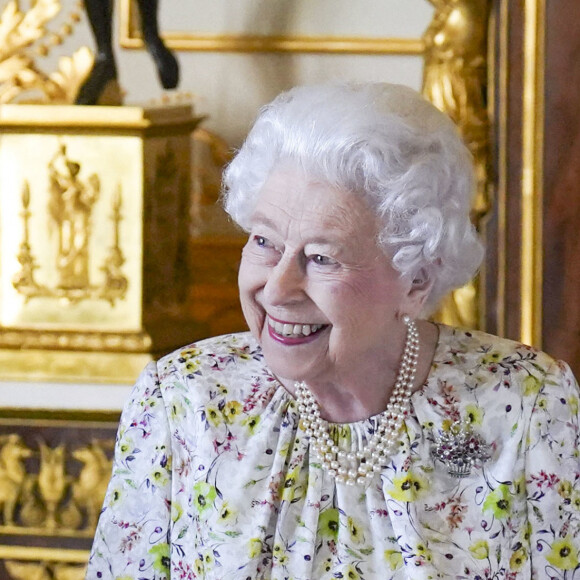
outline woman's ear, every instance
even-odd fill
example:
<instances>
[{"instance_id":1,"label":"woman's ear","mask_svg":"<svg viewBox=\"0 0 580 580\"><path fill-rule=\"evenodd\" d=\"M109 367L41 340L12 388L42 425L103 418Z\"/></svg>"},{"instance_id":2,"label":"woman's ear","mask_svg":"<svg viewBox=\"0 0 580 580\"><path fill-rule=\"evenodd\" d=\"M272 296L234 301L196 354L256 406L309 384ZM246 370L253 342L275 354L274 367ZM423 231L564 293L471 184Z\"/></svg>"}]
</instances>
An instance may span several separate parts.
<instances>
[{"instance_id":1,"label":"woman's ear","mask_svg":"<svg viewBox=\"0 0 580 580\"><path fill-rule=\"evenodd\" d=\"M419 315L432 289L433 281L425 268L421 268L412 278L407 297L410 309L408 311L411 315L411 309L415 317Z\"/></svg>"}]
</instances>

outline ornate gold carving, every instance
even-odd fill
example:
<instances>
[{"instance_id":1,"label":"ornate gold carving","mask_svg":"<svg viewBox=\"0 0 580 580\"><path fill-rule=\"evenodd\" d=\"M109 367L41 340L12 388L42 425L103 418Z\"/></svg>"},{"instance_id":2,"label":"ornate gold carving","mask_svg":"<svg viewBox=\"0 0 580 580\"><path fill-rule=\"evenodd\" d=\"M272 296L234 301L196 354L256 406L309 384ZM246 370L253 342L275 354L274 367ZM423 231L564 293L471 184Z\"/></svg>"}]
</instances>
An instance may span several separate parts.
<instances>
[{"instance_id":1,"label":"ornate gold carving","mask_svg":"<svg viewBox=\"0 0 580 580\"><path fill-rule=\"evenodd\" d=\"M79 88L92 67L93 57L89 49L84 47L75 52L72 57L64 57L59 60L59 68L55 73L48 75L36 65L36 58L46 56L50 53L53 46L62 44L65 38L71 35L80 18L81 2L77 3L66 17L58 33L47 30L47 25L61 10L60 0L39 0L32 2L29 11L22 12L18 0L11 0L5 7L0 17L0 103L8 103L23 100L46 103L73 103Z\"/></svg>"},{"instance_id":2,"label":"ornate gold carving","mask_svg":"<svg viewBox=\"0 0 580 580\"><path fill-rule=\"evenodd\" d=\"M48 563L44 562L37 564L35 563L21 562L11 560L5 562L6 569L10 576L10 580L85 580L86 565L79 566L57 563Z\"/></svg>"},{"instance_id":3,"label":"ornate gold carving","mask_svg":"<svg viewBox=\"0 0 580 580\"><path fill-rule=\"evenodd\" d=\"M110 476L111 468L111 463L101 446L94 441L88 446L77 449L72 454L74 458L84 464L77 481L73 485L73 500L80 509L86 511L87 517L87 523L90 528L96 527L98 518Z\"/></svg>"},{"instance_id":4,"label":"ornate gold carving","mask_svg":"<svg viewBox=\"0 0 580 580\"><path fill-rule=\"evenodd\" d=\"M38 295L42 293L42 289L36 283L34 279L34 270L38 267L32 255L31 249L29 241L30 235L29 221L31 216L30 208L30 188L29 183L25 180L22 190L22 202L23 210L20 214L23 220L24 236L17 257L18 261L21 266L21 271L14 275L13 282L14 287L27 297L30 295Z\"/></svg>"},{"instance_id":5,"label":"ornate gold carving","mask_svg":"<svg viewBox=\"0 0 580 580\"><path fill-rule=\"evenodd\" d=\"M424 36L425 48L425 61L423 81L423 95L454 120L473 155L476 174L476 190L472 208L472 220L478 229L491 208L491 203L488 176L489 156L489 126L486 95L487 87L487 42L489 14L491 6L490 0L429 0L436 10L435 15ZM477 282L473 282L455 291L444 302L438 315L438 319L450 324L471 327L479 327L478 298Z\"/></svg>"},{"instance_id":6,"label":"ornate gold carving","mask_svg":"<svg viewBox=\"0 0 580 580\"><path fill-rule=\"evenodd\" d=\"M92 535L104 497L111 470L110 456L114 441L94 440L88 444L77 447L68 453L64 443L52 447L40 440L37 451L25 445L18 433L0 437L0 503L2 507L2 522L0 526L0 533L53 536L88 537ZM29 468L38 465L37 471Z\"/></svg>"},{"instance_id":7,"label":"ornate gold carving","mask_svg":"<svg viewBox=\"0 0 580 580\"><path fill-rule=\"evenodd\" d=\"M55 156L48 163L50 186L49 214L57 228L58 236L58 252L56 262L56 269L58 273L58 288L65 291L85 290L89 285L89 260L88 243L91 236L91 217L92 209L100 194L100 182L98 176L93 172L84 184L79 177L81 167L79 163L68 158L65 145L61 145Z\"/></svg>"},{"instance_id":8,"label":"ornate gold carving","mask_svg":"<svg viewBox=\"0 0 580 580\"><path fill-rule=\"evenodd\" d=\"M59 522L57 522L57 510L60 502L64 497L66 491L69 485L69 479L65 474L65 449L63 444L62 444L53 449L41 442L40 447L41 458L38 479L38 489L41 501L44 505L46 509L46 516L43 524L49 531L53 531L59 527ZM25 524L29 522L24 521Z\"/></svg>"},{"instance_id":9,"label":"ornate gold carving","mask_svg":"<svg viewBox=\"0 0 580 580\"><path fill-rule=\"evenodd\" d=\"M0 451L0 503L2 507L2 511L3 521L5 525L13 525L14 521L16 506L21 497L24 488L26 477L26 470L22 461L33 453L24 445L19 435L15 434L11 434L0 438L0 443L2 447Z\"/></svg>"},{"instance_id":10,"label":"ornate gold carving","mask_svg":"<svg viewBox=\"0 0 580 580\"><path fill-rule=\"evenodd\" d=\"M110 475L115 433L119 417L119 412L12 410L0 410L0 579L31 580L38 578L50 580L75 580L83 577L96 521Z\"/></svg>"},{"instance_id":11,"label":"ornate gold carving","mask_svg":"<svg viewBox=\"0 0 580 580\"><path fill-rule=\"evenodd\" d=\"M2 299L0 311L0 369L3 380L48 380L84 382L131 383L151 358L204 335L192 311L187 274L193 267L188 257L190 246L190 217L191 133L198 122L189 103L148 107L92 107L37 105L4 105L0 112L0 190L3 197L0 229L2 256ZM64 234L61 252L59 236L88 221L87 235L73 238L77 255L68 254ZM69 193L81 201L68 212L57 206ZM97 174L100 187L91 190L90 175ZM75 266L58 267L59 255L62 264L67 259ZM85 203L83 196L95 198L93 204Z\"/></svg>"},{"instance_id":12,"label":"ornate gold carving","mask_svg":"<svg viewBox=\"0 0 580 580\"><path fill-rule=\"evenodd\" d=\"M102 290L101 297L108 300L112 306L117 298L124 298L128 285L128 281L121 269L125 262L125 258L121 249L119 236L120 230L122 199L122 194L120 185L113 197L111 218L114 233L113 237L114 241L110 249L109 254L102 268L105 274L105 281Z\"/></svg>"},{"instance_id":13,"label":"ornate gold carving","mask_svg":"<svg viewBox=\"0 0 580 580\"><path fill-rule=\"evenodd\" d=\"M106 277L100 286L91 285L89 277L89 243L91 239L91 213L100 193L100 180L93 172L84 183L79 177L81 165L68 157L65 145L61 145L48 164L50 198L48 204L49 225L56 226L58 241L54 266L58 276L56 286L52 288L35 282L34 272L38 267L32 252L29 239L31 214L30 207L30 186L25 180L22 192L22 214L24 235L17 258L22 268L13 278L13 285L27 300L37 297L50 297L64 299L73 304L87 298L107 299L113 306L117 299L124 299L128 282L121 269L125 259L119 245L119 229L122 200L120 186L113 198L112 204L113 242L109 255L101 269Z\"/></svg>"},{"instance_id":14,"label":"ornate gold carving","mask_svg":"<svg viewBox=\"0 0 580 580\"><path fill-rule=\"evenodd\" d=\"M11 330L0 329L0 348L13 348L20 347L29 349L72 350L111 352L122 350L136 353L145 352L151 348L152 344L151 338L144 332L128 333L103 333L75 331L59 331L15 329Z\"/></svg>"}]
</instances>

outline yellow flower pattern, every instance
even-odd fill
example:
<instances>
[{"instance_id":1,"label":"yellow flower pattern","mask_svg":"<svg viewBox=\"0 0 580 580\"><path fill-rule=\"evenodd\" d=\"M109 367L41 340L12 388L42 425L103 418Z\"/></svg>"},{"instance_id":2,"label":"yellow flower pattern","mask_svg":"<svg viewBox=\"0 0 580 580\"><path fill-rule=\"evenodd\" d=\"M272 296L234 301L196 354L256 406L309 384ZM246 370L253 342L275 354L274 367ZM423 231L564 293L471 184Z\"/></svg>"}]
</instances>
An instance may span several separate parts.
<instances>
[{"instance_id":1,"label":"yellow flower pattern","mask_svg":"<svg viewBox=\"0 0 580 580\"><path fill-rule=\"evenodd\" d=\"M575 570L579 564L579 552L577 540L570 536L566 536L565 538L558 539L552 543L550 551L546 558L552 565L561 570Z\"/></svg>"},{"instance_id":2,"label":"yellow flower pattern","mask_svg":"<svg viewBox=\"0 0 580 580\"><path fill-rule=\"evenodd\" d=\"M429 488L428 480L412 472L406 472L393 479L393 486L389 492L391 497L396 500L407 502L412 502L416 501L426 494Z\"/></svg>"},{"instance_id":3,"label":"yellow flower pattern","mask_svg":"<svg viewBox=\"0 0 580 580\"><path fill-rule=\"evenodd\" d=\"M469 546L469 551L473 556L475 558L479 560L486 560L489 556L489 546L487 540L480 540Z\"/></svg>"}]
</instances>

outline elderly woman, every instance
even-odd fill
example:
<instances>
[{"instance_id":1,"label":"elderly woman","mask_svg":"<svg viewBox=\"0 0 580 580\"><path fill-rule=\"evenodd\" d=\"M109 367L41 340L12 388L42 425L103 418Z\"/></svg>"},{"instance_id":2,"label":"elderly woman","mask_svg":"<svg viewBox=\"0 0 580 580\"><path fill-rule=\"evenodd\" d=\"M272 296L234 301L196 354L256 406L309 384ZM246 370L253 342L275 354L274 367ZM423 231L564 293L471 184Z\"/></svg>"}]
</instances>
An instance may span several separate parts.
<instances>
[{"instance_id":1,"label":"elderly woman","mask_svg":"<svg viewBox=\"0 0 580 580\"><path fill-rule=\"evenodd\" d=\"M483 252L468 218L473 175L469 156L450 120L410 89L385 83L296 88L267 105L225 176L225 209L249 234L239 271L240 300L251 332L201 340L146 366L122 415L111 483L98 526L87 578L128 579L202 578L221 579L292 578L297 579L568 578L580 563L580 484L578 388L568 367L533 348L485 334L437 325L423 319L448 291L468 281L480 263Z\"/></svg>"}]
</instances>

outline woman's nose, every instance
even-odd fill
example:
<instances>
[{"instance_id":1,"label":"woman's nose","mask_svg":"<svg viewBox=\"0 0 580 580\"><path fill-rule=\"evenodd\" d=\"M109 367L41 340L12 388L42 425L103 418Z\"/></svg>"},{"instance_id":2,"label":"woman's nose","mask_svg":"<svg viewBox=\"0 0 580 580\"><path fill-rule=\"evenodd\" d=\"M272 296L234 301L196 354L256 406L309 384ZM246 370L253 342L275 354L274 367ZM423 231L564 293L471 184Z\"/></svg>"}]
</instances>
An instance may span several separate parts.
<instances>
[{"instance_id":1,"label":"woman's nose","mask_svg":"<svg viewBox=\"0 0 580 580\"><path fill-rule=\"evenodd\" d=\"M285 256L283 255L277 264L271 270L264 288L264 294L266 299L270 305L277 306L299 301L302 297L304 288L304 279L305 273L302 264L297 256Z\"/></svg>"}]
</instances>

